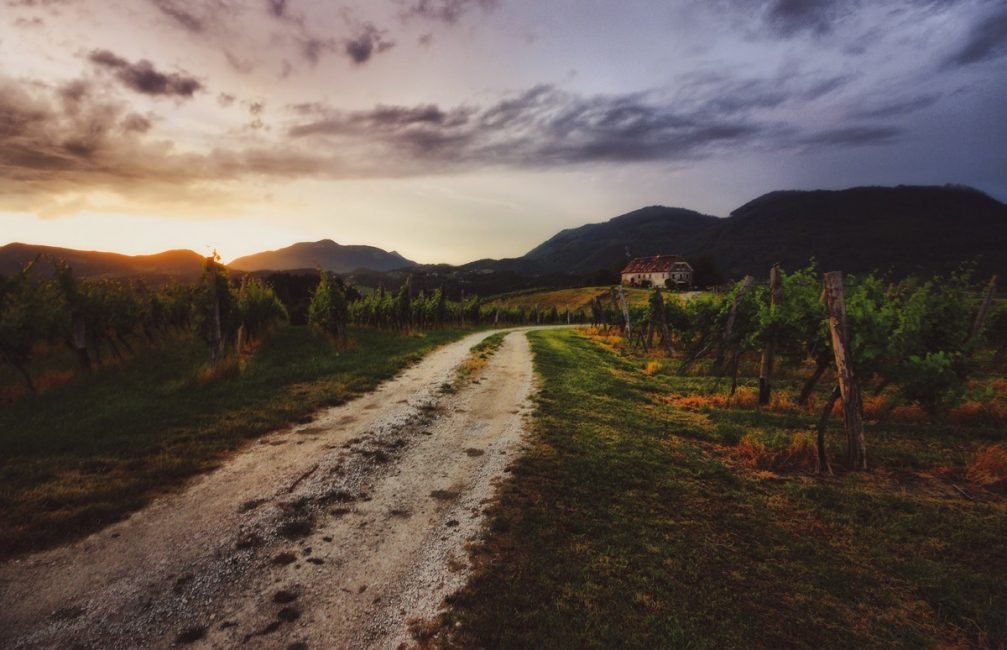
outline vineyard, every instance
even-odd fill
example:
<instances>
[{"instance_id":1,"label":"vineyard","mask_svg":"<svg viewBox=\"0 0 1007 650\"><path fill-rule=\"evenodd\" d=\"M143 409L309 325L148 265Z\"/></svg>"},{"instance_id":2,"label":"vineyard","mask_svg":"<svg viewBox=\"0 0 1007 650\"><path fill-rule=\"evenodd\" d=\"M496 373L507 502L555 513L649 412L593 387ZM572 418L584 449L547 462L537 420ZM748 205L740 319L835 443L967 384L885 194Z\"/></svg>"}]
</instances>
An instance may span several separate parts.
<instances>
[{"instance_id":1,"label":"vineyard","mask_svg":"<svg viewBox=\"0 0 1007 650\"><path fill-rule=\"evenodd\" d=\"M725 292L684 300L654 291L647 306L630 305L613 289L610 300L593 299L592 321L601 335L617 335L619 346L643 355L656 351L667 358L659 364L666 372L707 377L710 383L699 392L712 397L726 389L725 401L745 402L748 395L737 391L745 376L758 380L756 406L789 404L804 411L817 404L821 412L819 438L836 403L852 403L853 412L843 412L846 420L862 419L865 399L875 415L892 415L910 408L920 409L925 420L940 421L967 404L975 417L993 425L1007 423L1007 412L997 400L991 378L1001 374L1007 357L1007 303L995 302L996 278L977 283L967 270L945 277L888 282L874 275L843 278L837 274L824 274L838 281L838 294L832 296L813 265L790 274L772 268L770 284L757 284L748 276ZM774 376L790 389L786 396L774 395ZM862 422L848 422L858 430L847 434L862 438ZM824 397L817 388L828 382ZM823 454L819 469L828 469Z\"/></svg>"},{"instance_id":2,"label":"vineyard","mask_svg":"<svg viewBox=\"0 0 1007 650\"><path fill-rule=\"evenodd\" d=\"M291 320L287 311L299 308L295 301L285 305L271 284L251 276L233 279L215 257L206 259L203 274L196 284L173 283L154 289L139 280L129 281L75 277L71 268L60 260L36 260L9 278L0 278L0 364L14 371L29 394L37 392L35 375L46 370L46 359L59 349L72 353L78 368L70 373L65 367L45 378L45 385L74 374L90 374L101 366L133 355L136 347L152 348L182 337L196 335L208 349L207 373L225 374L234 370L242 357L275 328ZM442 289L414 294L408 281L396 293L380 289L363 296L332 273L320 272L319 284L308 292L307 323L346 346L348 325L403 333L455 326L584 323L588 317L584 311L551 307L490 305L475 297L449 300ZM51 277L36 280L35 267L51 265ZM6 390L12 396L24 391Z\"/></svg>"}]
</instances>

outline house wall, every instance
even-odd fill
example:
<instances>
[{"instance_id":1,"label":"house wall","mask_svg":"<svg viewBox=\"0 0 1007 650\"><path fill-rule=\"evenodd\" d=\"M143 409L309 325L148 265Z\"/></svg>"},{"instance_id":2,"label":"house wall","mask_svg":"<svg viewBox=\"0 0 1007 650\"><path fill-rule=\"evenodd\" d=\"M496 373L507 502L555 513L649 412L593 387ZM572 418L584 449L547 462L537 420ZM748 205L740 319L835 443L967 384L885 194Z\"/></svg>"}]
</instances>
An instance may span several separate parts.
<instances>
[{"instance_id":1,"label":"house wall","mask_svg":"<svg viewBox=\"0 0 1007 650\"><path fill-rule=\"evenodd\" d=\"M691 279L692 273L689 271L673 271L671 272L649 273L626 273L622 274L622 284L627 285L635 284L637 285L644 284L648 282L652 285L664 287L666 280L673 280L673 282L691 284Z\"/></svg>"}]
</instances>

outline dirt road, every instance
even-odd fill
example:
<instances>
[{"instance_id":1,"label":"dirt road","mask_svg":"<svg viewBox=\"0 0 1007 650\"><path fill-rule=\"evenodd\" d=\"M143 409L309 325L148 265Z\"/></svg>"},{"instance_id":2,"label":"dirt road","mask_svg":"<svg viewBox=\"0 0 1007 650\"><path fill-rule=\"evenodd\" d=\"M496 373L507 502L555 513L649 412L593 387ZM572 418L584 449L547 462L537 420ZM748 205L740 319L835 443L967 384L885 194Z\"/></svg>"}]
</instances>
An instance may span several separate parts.
<instances>
[{"instance_id":1,"label":"dirt road","mask_svg":"<svg viewBox=\"0 0 1007 650\"><path fill-rule=\"evenodd\" d=\"M0 648L260 647L265 648L392 648L409 639L407 621L433 615L444 597L462 585L467 575L465 544L477 534L495 482L519 447L532 388L531 352L524 332L511 332L478 377L453 394L442 390L483 332L442 348L375 391L348 404L322 412L315 420L267 435L218 470L199 479L183 492L160 499L133 516L82 541L0 566Z\"/></svg>"}]
</instances>

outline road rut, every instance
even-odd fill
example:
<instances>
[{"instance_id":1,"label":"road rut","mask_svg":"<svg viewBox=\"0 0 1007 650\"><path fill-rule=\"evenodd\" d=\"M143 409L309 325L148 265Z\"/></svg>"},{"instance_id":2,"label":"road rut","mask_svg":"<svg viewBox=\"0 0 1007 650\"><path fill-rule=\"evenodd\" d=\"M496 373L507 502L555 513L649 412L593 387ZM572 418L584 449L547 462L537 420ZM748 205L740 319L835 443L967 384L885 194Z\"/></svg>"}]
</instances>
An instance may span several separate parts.
<instances>
[{"instance_id":1,"label":"road rut","mask_svg":"<svg viewBox=\"0 0 1007 650\"><path fill-rule=\"evenodd\" d=\"M443 390L476 342L489 333L474 334L438 350L371 393L344 405L326 410L310 422L271 433L215 471L200 478L181 493L163 497L127 519L74 544L0 565L0 647L22 648L258 647L267 648L393 648L409 640L408 620L433 616L444 597L463 585L467 575L466 543L477 536L496 481L519 448L533 386L530 346L522 330L509 333L479 376L452 393Z\"/></svg>"}]
</instances>

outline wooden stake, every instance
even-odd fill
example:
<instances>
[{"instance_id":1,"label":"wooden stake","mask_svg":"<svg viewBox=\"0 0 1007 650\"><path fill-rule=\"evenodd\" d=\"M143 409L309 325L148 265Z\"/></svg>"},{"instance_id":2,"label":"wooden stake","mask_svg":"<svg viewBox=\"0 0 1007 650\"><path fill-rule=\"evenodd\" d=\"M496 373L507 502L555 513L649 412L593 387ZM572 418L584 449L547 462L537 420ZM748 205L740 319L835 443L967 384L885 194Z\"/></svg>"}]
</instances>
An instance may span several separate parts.
<instances>
[{"instance_id":1,"label":"wooden stake","mask_svg":"<svg viewBox=\"0 0 1007 650\"><path fill-rule=\"evenodd\" d=\"M825 435L828 422L835 404L842 394L838 384L830 394L822 410L817 426L816 446L817 448L817 462L816 473L821 474L826 472L831 475L832 471L831 467L828 462L825 444Z\"/></svg>"},{"instance_id":2,"label":"wooden stake","mask_svg":"<svg viewBox=\"0 0 1007 650\"><path fill-rule=\"evenodd\" d=\"M631 341L632 339L632 330L628 306L621 283L618 287L618 296L625 322L626 338Z\"/></svg>"},{"instance_id":3,"label":"wooden stake","mask_svg":"<svg viewBox=\"0 0 1007 650\"><path fill-rule=\"evenodd\" d=\"M759 405L768 405L771 397L771 380L777 336L776 328L773 324L763 351L759 382ZM783 296L779 265L774 265L770 271L770 313L775 313L782 302Z\"/></svg>"},{"instance_id":4,"label":"wooden stake","mask_svg":"<svg viewBox=\"0 0 1007 650\"><path fill-rule=\"evenodd\" d=\"M981 333L994 298L995 296L998 277L994 275L985 289L980 308L972 329L966 341L968 342L978 338Z\"/></svg>"},{"instance_id":5,"label":"wooden stake","mask_svg":"<svg viewBox=\"0 0 1007 650\"><path fill-rule=\"evenodd\" d=\"M713 374L718 377L722 375L722 370L728 345L729 345L738 308L745 295L751 289L754 279L750 276L745 276L736 294L729 314L721 344L718 348L713 367Z\"/></svg>"},{"instance_id":6,"label":"wooden stake","mask_svg":"<svg viewBox=\"0 0 1007 650\"><path fill-rule=\"evenodd\" d=\"M842 272L829 272L824 274L824 291L829 314L829 321L832 343L843 407L844 429L847 439L847 464L850 470L866 470L866 449L863 424L863 408L859 386L854 373L848 346L849 336L847 327L842 276Z\"/></svg>"}]
</instances>

